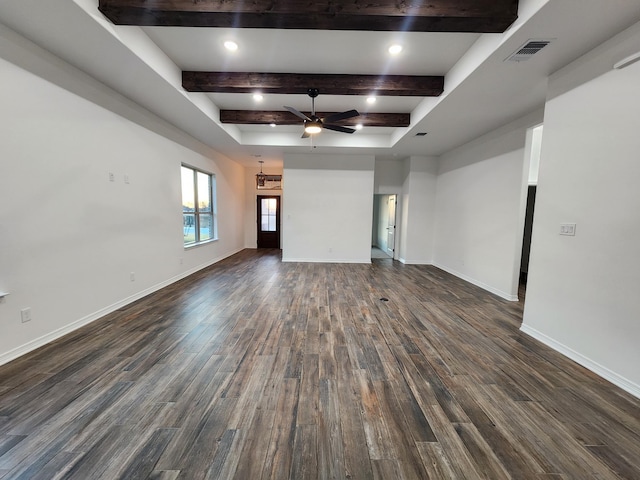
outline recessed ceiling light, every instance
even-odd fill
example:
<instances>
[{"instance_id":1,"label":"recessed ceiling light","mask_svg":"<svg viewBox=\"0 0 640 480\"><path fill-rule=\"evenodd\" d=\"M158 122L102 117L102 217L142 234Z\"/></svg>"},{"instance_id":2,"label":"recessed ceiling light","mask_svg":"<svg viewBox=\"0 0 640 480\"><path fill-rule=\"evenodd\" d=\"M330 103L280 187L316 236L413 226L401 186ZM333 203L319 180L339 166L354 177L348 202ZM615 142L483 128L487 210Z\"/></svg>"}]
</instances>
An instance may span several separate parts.
<instances>
[{"instance_id":1,"label":"recessed ceiling light","mask_svg":"<svg viewBox=\"0 0 640 480\"><path fill-rule=\"evenodd\" d=\"M229 40L224 42L224 46L227 50L231 51L235 51L238 49L238 45L236 42Z\"/></svg>"},{"instance_id":2,"label":"recessed ceiling light","mask_svg":"<svg viewBox=\"0 0 640 480\"><path fill-rule=\"evenodd\" d=\"M263 100L263 96L261 94L257 93L253 95L253 97L254 101L259 102L261 102Z\"/></svg>"},{"instance_id":3,"label":"recessed ceiling light","mask_svg":"<svg viewBox=\"0 0 640 480\"><path fill-rule=\"evenodd\" d=\"M376 102L376 97L374 96L369 96L366 101L368 102L366 103L372 104Z\"/></svg>"},{"instance_id":4,"label":"recessed ceiling light","mask_svg":"<svg viewBox=\"0 0 640 480\"><path fill-rule=\"evenodd\" d=\"M403 49L402 45L396 44L389 46L388 52L392 55L396 55L399 54L402 50Z\"/></svg>"},{"instance_id":5,"label":"recessed ceiling light","mask_svg":"<svg viewBox=\"0 0 640 480\"><path fill-rule=\"evenodd\" d=\"M362 130L363 126L362 124L357 124L355 127L356 130Z\"/></svg>"}]
</instances>

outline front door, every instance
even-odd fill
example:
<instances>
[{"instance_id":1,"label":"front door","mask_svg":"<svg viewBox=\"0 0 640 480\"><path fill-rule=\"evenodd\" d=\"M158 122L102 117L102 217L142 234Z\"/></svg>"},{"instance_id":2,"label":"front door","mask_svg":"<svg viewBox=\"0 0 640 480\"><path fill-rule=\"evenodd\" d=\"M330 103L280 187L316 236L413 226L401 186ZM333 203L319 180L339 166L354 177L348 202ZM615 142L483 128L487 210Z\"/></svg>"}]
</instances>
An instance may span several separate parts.
<instances>
[{"instance_id":1,"label":"front door","mask_svg":"<svg viewBox=\"0 0 640 480\"><path fill-rule=\"evenodd\" d=\"M259 196L257 198L257 248L280 248L280 196Z\"/></svg>"},{"instance_id":2,"label":"front door","mask_svg":"<svg viewBox=\"0 0 640 480\"><path fill-rule=\"evenodd\" d=\"M394 256L395 242L396 220L396 215L397 195L389 195L388 204L389 215L388 216L388 225L387 230L388 234L387 243L387 254L393 258Z\"/></svg>"}]
</instances>

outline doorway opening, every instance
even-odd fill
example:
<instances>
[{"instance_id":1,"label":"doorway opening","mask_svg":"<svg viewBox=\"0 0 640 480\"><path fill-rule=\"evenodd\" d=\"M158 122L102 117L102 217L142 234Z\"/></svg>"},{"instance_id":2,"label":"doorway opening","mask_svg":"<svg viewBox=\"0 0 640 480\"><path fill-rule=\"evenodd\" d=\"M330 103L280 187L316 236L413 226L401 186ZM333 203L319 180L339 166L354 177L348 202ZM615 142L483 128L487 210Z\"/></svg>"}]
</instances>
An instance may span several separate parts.
<instances>
[{"instance_id":1,"label":"doorway opening","mask_svg":"<svg viewBox=\"0 0 640 480\"><path fill-rule=\"evenodd\" d=\"M522 287L526 287L531 243L531 239L533 224L533 217L535 205L536 190L538 186L534 185L529 185L528 188L524 230L522 251L521 256L520 273L519 282Z\"/></svg>"},{"instance_id":2,"label":"doorway opening","mask_svg":"<svg viewBox=\"0 0 640 480\"><path fill-rule=\"evenodd\" d=\"M396 224L397 194L375 194L374 201L372 231L372 258L394 258L396 247Z\"/></svg>"},{"instance_id":3,"label":"doorway opening","mask_svg":"<svg viewBox=\"0 0 640 480\"><path fill-rule=\"evenodd\" d=\"M524 228L519 275L518 292L519 299L524 300L526 293L526 289L532 236L535 205L542 140L543 126L539 125L532 128L530 132L530 141L527 150L529 157L529 166L527 186L527 194L525 211L524 216Z\"/></svg>"},{"instance_id":4,"label":"doorway opening","mask_svg":"<svg viewBox=\"0 0 640 480\"><path fill-rule=\"evenodd\" d=\"M270 195L257 195L257 248L280 248L280 196Z\"/></svg>"}]
</instances>

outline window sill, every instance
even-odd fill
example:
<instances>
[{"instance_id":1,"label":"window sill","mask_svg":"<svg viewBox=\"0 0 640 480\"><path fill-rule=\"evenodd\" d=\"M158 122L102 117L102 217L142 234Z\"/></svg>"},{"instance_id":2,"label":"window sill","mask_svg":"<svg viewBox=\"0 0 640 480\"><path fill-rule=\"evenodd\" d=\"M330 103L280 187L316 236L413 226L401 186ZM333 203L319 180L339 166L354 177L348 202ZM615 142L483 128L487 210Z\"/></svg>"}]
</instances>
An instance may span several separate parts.
<instances>
[{"instance_id":1,"label":"window sill","mask_svg":"<svg viewBox=\"0 0 640 480\"><path fill-rule=\"evenodd\" d=\"M219 238L215 238L213 239L212 239L196 243L188 244L189 245L184 245L184 250L188 250L205 245L217 242Z\"/></svg>"}]
</instances>

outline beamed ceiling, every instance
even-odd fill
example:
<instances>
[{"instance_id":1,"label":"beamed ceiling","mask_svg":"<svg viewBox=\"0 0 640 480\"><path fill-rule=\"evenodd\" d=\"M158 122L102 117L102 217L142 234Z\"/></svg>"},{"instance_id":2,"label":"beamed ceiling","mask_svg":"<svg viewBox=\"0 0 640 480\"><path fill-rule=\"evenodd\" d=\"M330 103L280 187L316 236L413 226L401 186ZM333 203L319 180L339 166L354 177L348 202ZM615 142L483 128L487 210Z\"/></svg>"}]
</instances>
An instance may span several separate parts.
<instances>
[{"instance_id":1,"label":"beamed ceiling","mask_svg":"<svg viewBox=\"0 0 640 480\"><path fill-rule=\"evenodd\" d=\"M636 0L385 0L381 1L351 0L92 0L0 0L0 35L8 28L68 65L58 72L54 58L45 78L152 130L192 148L208 147L243 165L257 168L256 156L265 161L265 167L282 165L286 154L371 155L380 160L399 160L414 156L442 156L463 145L518 122L541 122L549 90L549 77L627 28L640 28L640 2ZM330 130L301 139L303 119L312 110L326 121L338 112L357 110L361 115L334 123L344 128L362 125L353 135ZM551 40L550 44L525 62L504 61L531 40ZM9 60L28 70L34 68L27 58L9 56ZM320 91L314 105L307 94L308 88ZM621 53L611 64L638 51L637 47ZM391 55L388 48L396 43L403 47L399 54ZM223 48L230 39L239 45L235 52ZM0 56L12 55L1 41ZM95 80L103 87L85 88ZM82 81L74 68L88 75ZM103 95L108 91L119 94L112 98ZM377 101L368 103L371 94Z\"/></svg>"},{"instance_id":2,"label":"beamed ceiling","mask_svg":"<svg viewBox=\"0 0 640 480\"><path fill-rule=\"evenodd\" d=\"M99 10L114 23L120 25L196 27L380 31L427 32L460 32L489 33L504 32L517 18L518 0L434 0L427 2L382 1L366 3L355 0L342 2L330 1L255 0L251 2L227 0L99 0ZM444 89L444 75L391 75L382 73L375 75L299 73L182 71L182 85L186 91L220 93L305 94L310 88L317 89L321 95L343 95L424 97L439 96ZM262 111L221 109L220 116L221 123L296 125L301 121L288 111ZM373 127L405 127L410 125L410 113L371 112L339 124Z\"/></svg>"},{"instance_id":3,"label":"beamed ceiling","mask_svg":"<svg viewBox=\"0 0 640 480\"><path fill-rule=\"evenodd\" d=\"M389 0L376 2L321 0L254 0L250 2L239 0L100 0L99 8L113 23L122 25L255 28L301 29L379 31L453 32L502 33L517 19L518 0L451 0L407 1Z\"/></svg>"},{"instance_id":4,"label":"beamed ceiling","mask_svg":"<svg viewBox=\"0 0 640 480\"><path fill-rule=\"evenodd\" d=\"M296 125L300 124L300 120L288 111L260 111L238 110L220 110L220 119L222 123L243 124L265 124L288 125ZM410 114L406 113L379 113L369 112L360 114L359 116L335 122L340 125L352 126L359 124L370 127L406 127L410 125ZM321 118L329 117L340 112L316 112L316 115Z\"/></svg>"},{"instance_id":5,"label":"beamed ceiling","mask_svg":"<svg viewBox=\"0 0 640 480\"><path fill-rule=\"evenodd\" d=\"M443 92L444 82L444 76L371 75L327 74L314 74L239 72L205 72L183 71L182 76L183 87L188 91L204 92L253 93L258 85L262 93L289 94L306 94L309 88L317 88L322 94L339 95L366 95L375 94L385 96L438 96Z\"/></svg>"}]
</instances>

